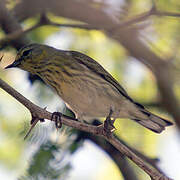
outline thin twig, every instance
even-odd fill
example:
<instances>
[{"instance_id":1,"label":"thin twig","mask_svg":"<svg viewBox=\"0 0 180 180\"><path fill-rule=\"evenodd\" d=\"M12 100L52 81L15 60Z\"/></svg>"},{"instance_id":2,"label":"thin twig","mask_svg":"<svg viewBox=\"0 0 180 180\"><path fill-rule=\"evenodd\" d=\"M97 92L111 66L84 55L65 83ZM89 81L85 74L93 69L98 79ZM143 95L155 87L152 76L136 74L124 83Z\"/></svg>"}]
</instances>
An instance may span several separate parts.
<instances>
[{"instance_id":1,"label":"thin twig","mask_svg":"<svg viewBox=\"0 0 180 180\"><path fill-rule=\"evenodd\" d=\"M152 11L151 10L146 12L145 12L141 14L134 16L136 17L130 18L130 19L120 23L114 27L113 28L111 27L108 32L114 33L114 31L119 30L121 28L125 28L130 26L131 25L144 21L150 16L152 15Z\"/></svg>"},{"instance_id":2,"label":"thin twig","mask_svg":"<svg viewBox=\"0 0 180 180\"><path fill-rule=\"evenodd\" d=\"M176 17L180 17L180 13L176 12L171 12L159 11L155 11L157 12L153 15L162 16Z\"/></svg>"},{"instance_id":3,"label":"thin twig","mask_svg":"<svg viewBox=\"0 0 180 180\"><path fill-rule=\"evenodd\" d=\"M3 47L7 44L16 39L40 27L49 25L61 27L74 28L85 29L87 30L100 29L96 27L92 27L88 25L84 24L67 24L55 23L50 21L49 24L44 24L38 23L31 27L27 29L23 30L19 30L5 36L4 38L0 39L0 50L2 46Z\"/></svg>"},{"instance_id":4,"label":"thin twig","mask_svg":"<svg viewBox=\"0 0 180 180\"><path fill-rule=\"evenodd\" d=\"M33 122L29 130L25 136L24 139L25 141L30 134L33 129L38 122L39 121L40 121L37 117Z\"/></svg>"},{"instance_id":5,"label":"thin twig","mask_svg":"<svg viewBox=\"0 0 180 180\"><path fill-rule=\"evenodd\" d=\"M50 21L49 24L45 24L48 25L57 26L58 27L71 28L75 28L87 30L100 30L100 28L99 27L91 26L87 24L67 24L63 23L65 24L61 23L57 23Z\"/></svg>"},{"instance_id":6,"label":"thin twig","mask_svg":"<svg viewBox=\"0 0 180 180\"><path fill-rule=\"evenodd\" d=\"M160 172L158 170L151 166L137 155L115 137L113 135L109 137L104 136L99 130L98 126L90 125L77 121L73 121L72 118L68 117L69 116L62 115L62 123L65 125L87 132L100 136L104 138L116 148L120 152L124 155L128 157L130 159L148 174L154 180L171 180L171 179L167 177ZM16 99L21 103L27 108L28 108L30 112L33 112L33 115L36 114L37 118L41 119L39 118L47 119L51 120L52 114L45 109L41 108L38 106L34 104L19 93L2 80L0 78L0 87Z\"/></svg>"}]
</instances>

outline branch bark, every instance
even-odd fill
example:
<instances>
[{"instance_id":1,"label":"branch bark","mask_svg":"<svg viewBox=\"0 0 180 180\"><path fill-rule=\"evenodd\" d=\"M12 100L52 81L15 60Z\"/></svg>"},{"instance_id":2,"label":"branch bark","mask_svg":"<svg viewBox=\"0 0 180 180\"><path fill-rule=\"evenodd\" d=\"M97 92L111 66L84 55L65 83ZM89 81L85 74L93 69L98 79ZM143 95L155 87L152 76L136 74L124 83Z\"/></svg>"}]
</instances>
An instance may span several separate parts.
<instances>
[{"instance_id":1,"label":"branch bark","mask_svg":"<svg viewBox=\"0 0 180 180\"><path fill-rule=\"evenodd\" d=\"M154 180L171 180L171 179L167 177L160 172L158 170L151 166L137 155L130 149L122 143L114 136L113 135L109 137L104 136L102 132L101 134L97 126L90 125L77 121L71 120L73 119L67 116L63 115L62 116L62 122L63 124L80 130L83 131L91 133L94 135L100 136L104 138L105 139L116 148L120 152L124 155L128 157L130 159L148 174ZM33 118L34 117L35 117L39 119L47 119L51 120L52 114L46 110L41 108L38 106L34 104L19 93L2 80L0 78L0 87L12 96L21 103L31 112Z\"/></svg>"}]
</instances>

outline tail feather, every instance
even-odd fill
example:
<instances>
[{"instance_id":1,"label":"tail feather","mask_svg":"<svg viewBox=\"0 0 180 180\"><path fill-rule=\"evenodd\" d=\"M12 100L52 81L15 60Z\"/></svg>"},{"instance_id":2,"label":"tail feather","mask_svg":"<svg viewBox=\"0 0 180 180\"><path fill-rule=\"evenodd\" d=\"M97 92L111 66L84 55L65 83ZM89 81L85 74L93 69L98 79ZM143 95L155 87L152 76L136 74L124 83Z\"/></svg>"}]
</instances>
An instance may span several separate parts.
<instances>
[{"instance_id":1,"label":"tail feather","mask_svg":"<svg viewBox=\"0 0 180 180\"><path fill-rule=\"evenodd\" d=\"M165 130L165 127L168 126L172 125L173 123L158 116L151 113L147 111L145 112L148 113L149 113L148 118L149 119L142 119L138 118L138 119L136 118L132 120L134 120L143 126L153 131L153 132L160 133L164 130Z\"/></svg>"},{"instance_id":2,"label":"tail feather","mask_svg":"<svg viewBox=\"0 0 180 180\"><path fill-rule=\"evenodd\" d=\"M165 127L168 126L173 125L173 123L167 120L156 115L151 113L151 116L149 117L151 121L152 121L160 125Z\"/></svg>"}]
</instances>

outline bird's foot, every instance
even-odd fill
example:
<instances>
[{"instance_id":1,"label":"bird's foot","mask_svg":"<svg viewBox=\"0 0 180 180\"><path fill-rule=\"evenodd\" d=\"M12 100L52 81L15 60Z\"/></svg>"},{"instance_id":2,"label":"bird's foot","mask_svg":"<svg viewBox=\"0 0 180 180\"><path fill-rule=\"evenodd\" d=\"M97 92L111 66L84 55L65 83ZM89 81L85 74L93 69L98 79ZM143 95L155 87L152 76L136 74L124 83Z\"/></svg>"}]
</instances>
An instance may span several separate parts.
<instances>
[{"instance_id":1,"label":"bird's foot","mask_svg":"<svg viewBox=\"0 0 180 180\"><path fill-rule=\"evenodd\" d=\"M112 132L116 129L115 128L114 123L115 119L112 120L111 117L113 112L111 108L110 111L107 117L106 116L106 121L105 119L104 125L105 129L107 129Z\"/></svg>"},{"instance_id":2,"label":"bird's foot","mask_svg":"<svg viewBox=\"0 0 180 180\"><path fill-rule=\"evenodd\" d=\"M52 122L54 118L55 119L55 123L56 129L61 128L62 127L62 123L61 116L62 118L62 113L58 112L53 112L51 118L51 120Z\"/></svg>"},{"instance_id":3,"label":"bird's foot","mask_svg":"<svg viewBox=\"0 0 180 180\"><path fill-rule=\"evenodd\" d=\"M98 127L101 129L99 129L104 136L110 137L115 130L114 122L115 120L114 118L112 121L111 117L113 112L111 108L108 116L107 116L105 121L104 122L103 126L101 125Z\"/></svg>"}]
</instances>

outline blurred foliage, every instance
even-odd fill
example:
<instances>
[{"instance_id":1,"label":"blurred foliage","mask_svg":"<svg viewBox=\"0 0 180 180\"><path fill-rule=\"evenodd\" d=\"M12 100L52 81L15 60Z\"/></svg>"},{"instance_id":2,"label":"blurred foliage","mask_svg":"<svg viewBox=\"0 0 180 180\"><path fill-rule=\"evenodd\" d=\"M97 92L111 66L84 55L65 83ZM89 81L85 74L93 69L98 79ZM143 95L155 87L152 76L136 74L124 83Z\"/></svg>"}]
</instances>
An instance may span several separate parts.
<instances>
[{"instance_id":1,"label":"blurred foliage","mask_svg":"<svg viewBox=\"0 0 180 180\"><path fill-rule=\"evenodd\" d=\"M23 136L29 125L27 124L31 117L27 110L15 100L1 89L0 90L0 165L11 171L16 171L15 176L21 179L67 179L67 175L71 170L71 155L82 147L82 142L74 141L76 134L76 130L73 131L64 129L60 130L60 137L53 129L49 130L35 129L32 135L28 141L23 141ZM128 91L129 95L140 102L158 102L159 99L155 79L150 71L146 68L130 58L124 48L114 41L108 38L102 32L94 30L89 31L85 30L62 28L45 26L32 31L27 35L32 42L44 43L59 48L76 50L84 53L94 58L118 80ZM145 24L141 31L142 37L149 47L157 54L172 62L178 72L180 69L179 51L180 47L180 37L179 32L180 28L179 19L170 17L151 17L148 21L148 25ZM6 49L0 52L5 55L0 65L0 76L28 98L42 107L47 107L54 111L58 109L66 114L74 116L70 110L66 109L62 101L48 88L40 82L36 82L31 85L28 80L27 74L19 70L10 70L6 71L1 68L13 61L15 53L15 49ZM117 129L116 134L124 139L128 144L152 157L156 157L158 141L158 136L134 122L127 119L118 119L115 124ZM147 11L151 8L151 1L136 0L128 0L123 3L127 3L128 10L128 17ZM157 8L163 11L168 11L179 12L180 4L178 0L171 1L169 0L163 1L159 0L155 1ZM38 21L39 16L27 20L21 25L25 28L30 27ZM73 21L58 17L48 14L52 21L64 23L69 23ZM180 77L178 73L176 80L177 82L175 88L177 96L180 98ZM157 108L152 109L151 106L149 109L166 118L171 118L163 111ZM37 131L44 136L46 140L40 143L37 137ZM13 9L14 1L10 1L9 7ZM4 33L0 30L0 38L5 37ZM142 179L146 179L145 174L138 176ZM61 161L64 157L69 157L66 161ZM113 173L107 173L106 179ZM138 174L142 170L135 170ZM102 179L103 174L97 178ZM35 151L31 146L36 146ZM30 146L32 150L29 152ZM60 153L60 159L58 156Z\"/></svg>"},{"instance_id":2,"label":"blurred foliage","mask_svg":"<svg viewBox=\"0 0 180 180\"><path fill-rule=\"evenodd\" d=\"M70 169L70 165L67 163L61 163L61 162L63 158L59 160L57 160L57 154L60 153L59 150L59 145L49 141L45 143L47 144L42 144L36 152L32 158L29 164L29 168L27 169L26 176L23 176L19 178L19 180L34 179L45 179L49 180L50 179L55 180L60 179L64 179L65 176L67 176L67 173Z\"/></svg>"}]
</instances>

